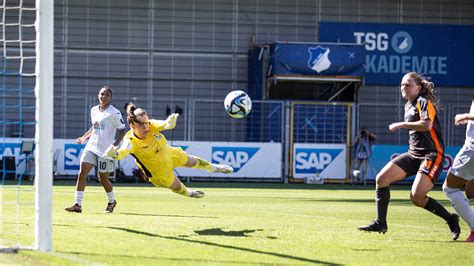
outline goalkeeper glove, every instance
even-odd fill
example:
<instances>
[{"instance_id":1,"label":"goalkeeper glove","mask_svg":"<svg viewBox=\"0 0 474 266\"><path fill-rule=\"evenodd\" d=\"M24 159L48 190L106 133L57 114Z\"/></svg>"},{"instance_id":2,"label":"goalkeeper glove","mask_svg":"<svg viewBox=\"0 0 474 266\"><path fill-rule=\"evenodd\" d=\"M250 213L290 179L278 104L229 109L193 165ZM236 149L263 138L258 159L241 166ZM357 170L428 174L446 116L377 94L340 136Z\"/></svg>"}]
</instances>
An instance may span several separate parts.
<instances>
[{"instance_id":1,"label":"goalkeeper glove","mask_svg":"<svg viewBox=\"0 0 474 266\"><path fill-rule=\"evenodd\" d=\"M176 126L176 122L179 115L178 113L174 113L170 115L169 115L167 119L165 121L165 129L168 130L172 129Z\"/></svg>"},{"instance_id":2,"label":"goalkeeper glove","mask_svg":"<svg viewBox=\"0 0 474 266\"><path fill-rule=\"evenodd\" d=\"M116 158L118 154L118 147L114 146L115 145L111 145L106 149L105 154L105 156L113 158Z\"/></svg>"}]
</instances>

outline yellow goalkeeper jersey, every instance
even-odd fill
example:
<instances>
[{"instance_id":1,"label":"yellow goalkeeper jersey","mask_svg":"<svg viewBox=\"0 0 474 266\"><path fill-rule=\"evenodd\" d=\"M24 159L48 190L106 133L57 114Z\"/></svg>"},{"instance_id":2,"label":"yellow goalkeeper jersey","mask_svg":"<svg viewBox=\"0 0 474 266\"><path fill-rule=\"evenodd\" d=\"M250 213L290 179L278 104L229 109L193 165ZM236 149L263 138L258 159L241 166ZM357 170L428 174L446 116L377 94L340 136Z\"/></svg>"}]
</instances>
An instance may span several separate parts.
<instances>
[{"instance_id":1,"label":"yellow goalkeeper jersey","mask_svg":"<svg viewBox=\"0 0 474 266\"><path fill-rule=\"evenodd\" d=\"M133 130L129 130L125 136L122 146L118 150L117 160L120 160L131 154L135 159L137 164L149 178L154 175L152 173L156 173L170 155L170 148L164 135L159 133L165 129L165 121L159 120L149 120L150 125L149 129L149 133L145 139L140 139L134 135Z\"/></svg>"}]
</instances>

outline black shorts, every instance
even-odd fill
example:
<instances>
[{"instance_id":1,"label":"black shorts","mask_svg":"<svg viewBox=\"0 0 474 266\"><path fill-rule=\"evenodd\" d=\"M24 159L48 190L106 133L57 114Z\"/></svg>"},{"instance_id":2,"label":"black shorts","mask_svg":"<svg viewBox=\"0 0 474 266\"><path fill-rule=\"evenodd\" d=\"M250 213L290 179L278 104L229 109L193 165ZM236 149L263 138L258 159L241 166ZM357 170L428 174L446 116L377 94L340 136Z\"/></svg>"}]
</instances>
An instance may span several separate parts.
<instances>
[{"instance_id":1,"label":"black shorts","mask_svg":"<svg viewBox=\"0 0 474 266\"><path fill-rule=\"evenodd\" d=\"M435 152L428 154L423 158L416 158L412 155L408 152L401 154L392 160L392 164L393 163L403 169L407 173L407 177L414 175L418 172L422 173L427 175L430 180L435 183L441 174L443 170L444 158L444 154L440 154Z\"/></svg>"}]
</instances>

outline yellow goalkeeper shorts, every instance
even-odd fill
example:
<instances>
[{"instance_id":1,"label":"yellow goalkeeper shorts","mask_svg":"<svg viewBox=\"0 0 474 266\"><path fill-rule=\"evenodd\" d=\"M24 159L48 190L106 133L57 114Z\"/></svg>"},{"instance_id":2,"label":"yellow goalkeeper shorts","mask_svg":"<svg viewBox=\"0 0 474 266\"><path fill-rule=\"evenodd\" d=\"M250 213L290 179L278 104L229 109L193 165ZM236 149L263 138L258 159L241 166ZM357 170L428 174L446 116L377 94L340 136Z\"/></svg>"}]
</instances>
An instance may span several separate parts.
<instances>
[{"instance_id":1,"label":"yellow goalkeeper shorts","mask_svg":"<svg viewBox=\"0 0 474 266\"><path fill-rule=\"evenodd\" d=\"M157 169L152 172L152 176L149 180L157 187L161 187L170 188L174 181L175 177L173 169L178 167L182 167L186 164L188 160L188 156L181 147L175 147L169 146L169 148L162 158L159 159L157 163Z\"/></svg>"}]
</instances>

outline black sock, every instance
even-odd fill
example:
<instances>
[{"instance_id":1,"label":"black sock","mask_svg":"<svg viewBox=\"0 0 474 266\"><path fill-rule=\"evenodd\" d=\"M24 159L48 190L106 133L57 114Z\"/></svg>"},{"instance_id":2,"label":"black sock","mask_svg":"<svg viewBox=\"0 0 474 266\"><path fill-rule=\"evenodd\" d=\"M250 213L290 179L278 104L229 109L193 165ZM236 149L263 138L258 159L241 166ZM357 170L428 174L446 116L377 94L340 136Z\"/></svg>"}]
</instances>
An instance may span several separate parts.
<instances>
[{"instance_id":1,"label":"black sock","mask_svg":"<svg viewBox=\"0 0 474 266\"><path fill-rule=\"evenodd\" d=\"M424 209L425 209L433 213L442 218L446 221L448 221L448 220L451 215L445 208L434 199L430 197L428 197L428 201L424 207Z\"/></svg>"},{"instance_id":2,"label":"black sock","mask_svg":"<svg viewBox=\"0 0 474 266\"><path fill-rule=\"evenodd\" d=\"M388 186L386 187L376 189L376 206L377 218L376 220L380 223L386 223L386 221L388 206L390 199L390 189Z\"/></svg>"}]
</instances>

